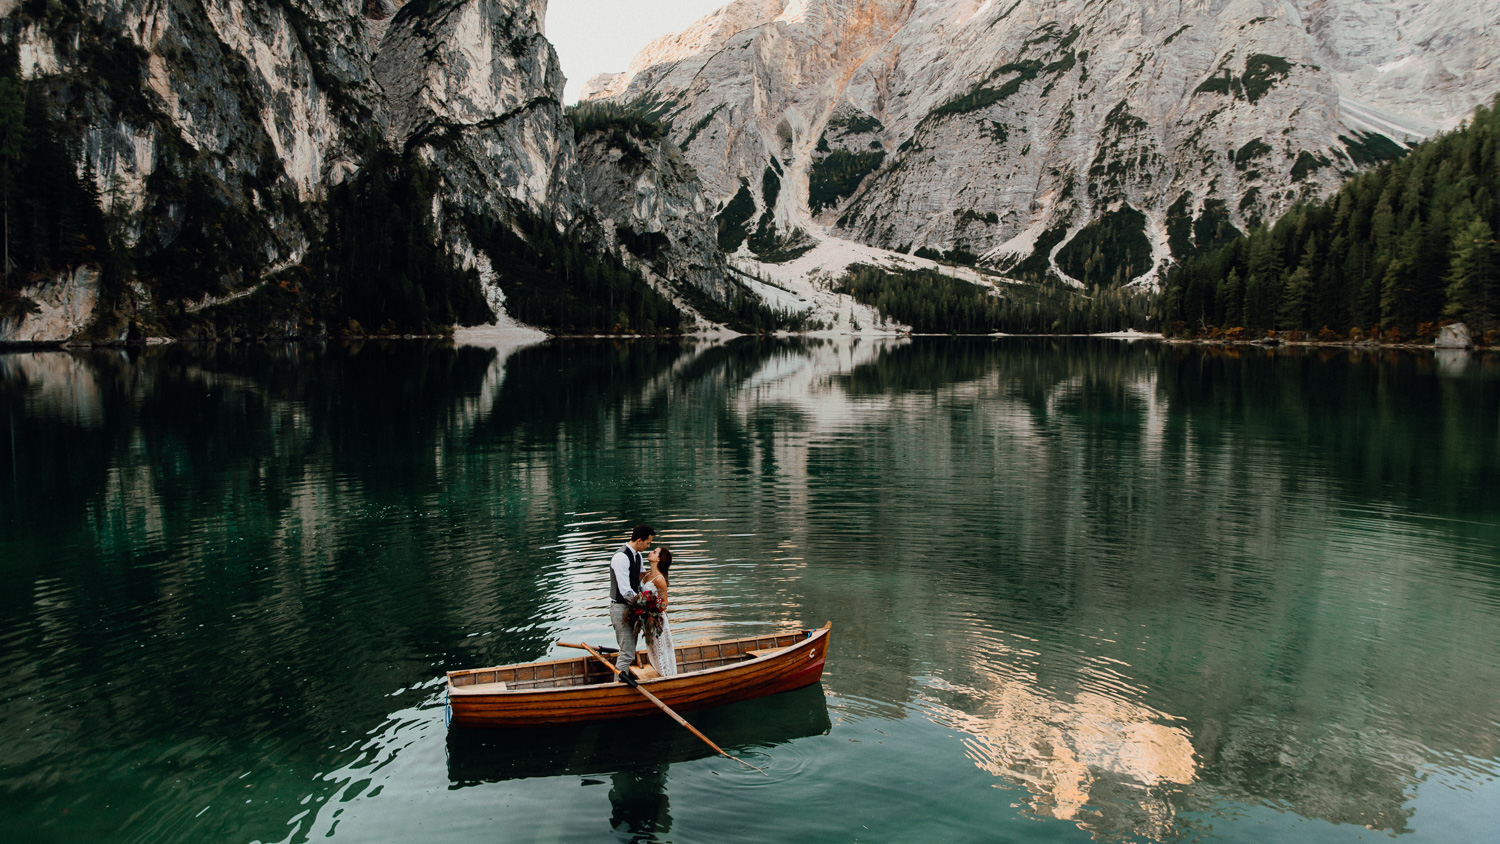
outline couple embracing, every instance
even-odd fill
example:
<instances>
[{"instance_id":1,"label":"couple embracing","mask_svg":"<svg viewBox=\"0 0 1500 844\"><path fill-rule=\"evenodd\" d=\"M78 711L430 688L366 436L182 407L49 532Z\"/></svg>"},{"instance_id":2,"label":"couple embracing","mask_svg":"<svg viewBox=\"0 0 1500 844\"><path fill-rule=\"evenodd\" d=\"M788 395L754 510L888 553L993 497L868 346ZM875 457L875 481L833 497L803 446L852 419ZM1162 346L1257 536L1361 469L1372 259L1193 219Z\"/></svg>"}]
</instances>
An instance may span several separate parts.
<instances>
[{"instance_id":1,"label":"couple embracing","mask_svg":"<svg viewBox=\"0 0 1500 844\"><path fill-rule=\"evenodd\" d=\"M636 655L638 633L643 633L650 663L662 677L677 674L674 648L666 615L669 574L672 556L668 548L660 547L647 553L655 533L649 525L638 525L633 529L631 539L614 554L610 563L610 617L619 648L615 666L622 672L628 671Z\"/></svg>"}]
</instances>

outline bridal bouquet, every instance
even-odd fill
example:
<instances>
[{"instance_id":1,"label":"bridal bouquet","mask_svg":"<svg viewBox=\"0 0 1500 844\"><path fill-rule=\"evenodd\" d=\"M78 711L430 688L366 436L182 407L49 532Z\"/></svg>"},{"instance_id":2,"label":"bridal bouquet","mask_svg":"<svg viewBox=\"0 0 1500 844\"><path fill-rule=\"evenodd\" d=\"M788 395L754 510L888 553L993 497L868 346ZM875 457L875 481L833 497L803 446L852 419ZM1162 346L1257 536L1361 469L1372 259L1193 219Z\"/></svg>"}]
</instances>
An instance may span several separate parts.
<instances>
[{"instance_id":1,"label":"bridal bouquet","mask_svg":"<svg viewBox=\"0 0 1500 844\"><path fill-rule=\"evenodd\" d=\"M643 592L627 607L626 616L632 627L638 635L648 631L653 635L659 634L663 629L664 611L660 595L655 592Z\"/></svg>"}]
</instances>

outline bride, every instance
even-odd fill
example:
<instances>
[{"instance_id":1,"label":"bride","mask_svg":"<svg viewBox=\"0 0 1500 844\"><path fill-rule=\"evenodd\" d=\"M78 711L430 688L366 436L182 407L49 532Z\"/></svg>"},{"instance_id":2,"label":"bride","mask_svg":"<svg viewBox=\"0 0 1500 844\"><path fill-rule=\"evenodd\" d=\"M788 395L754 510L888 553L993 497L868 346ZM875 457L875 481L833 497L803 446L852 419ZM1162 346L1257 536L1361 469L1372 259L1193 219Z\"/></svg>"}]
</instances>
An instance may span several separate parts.
<instances>
[{"instance_id":1,"label":"bride","mask_svg":"<svg viewBox=\"0 0 1500 844\"><path fill-rule=\"evenodd\" d=\"M674 645L666 612L668 605L668 576L673 556L668 548L659 546L648 555L650 567L643 580L643 591L659 594L662 608L662 624L660 633L652 633L649 624L646 629L646 644L650 662L661 676L671 676L677 673Z\"/></svg>"}]
</instances>

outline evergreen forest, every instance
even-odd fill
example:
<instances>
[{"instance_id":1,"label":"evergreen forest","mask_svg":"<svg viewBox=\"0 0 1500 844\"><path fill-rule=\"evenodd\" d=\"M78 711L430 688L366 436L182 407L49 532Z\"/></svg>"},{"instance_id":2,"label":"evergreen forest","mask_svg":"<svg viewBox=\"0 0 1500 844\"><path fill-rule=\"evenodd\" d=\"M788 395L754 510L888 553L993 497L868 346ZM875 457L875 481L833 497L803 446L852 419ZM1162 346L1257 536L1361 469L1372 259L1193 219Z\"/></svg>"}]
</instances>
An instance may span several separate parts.
<instances>
[{"instance_id":1,"label":"evergreen forest","mask_svg":"<svg viewBox=\"0 0 1500 844\"><path fill-rule=\"evenodd\" d=\"M919 333L968 334L1085 334L1147 328L1151 324L1154 298L1126 288L1094 288L1086 292L1053 280L1039 284L1003 282L993 289L929 269L897 269L855 264L831 289L877 309L882 318L906 324Z\"/></svg>"},{"instance_id":2,"label":"evergreen forest","mask_svg":"<svg viewBox=\"0 0 1500 844\"><path fill-rule=\"evenodd\" d=\"M486 217L472 216L467 224L476 244L493 258L507 313L521 322L559 333L636 333L653 334L679 330L685 315L667 298L652 288L643 278L612 255L601 255L597 247L561 232L549 219L519 213L515 227Z\"/></svg>"},{"instance_id":3,"label":"evergreen forest","mask_svg":"<svg viewBox=\"0 0 1500 844\"><path fill-rule=\"evenodd\" d=\"M439 245L437 226L431 211L440 180L417 155L398 155L372 136L368 141L357 176L334 187L325 202L327 221L323 243L305 261L311 279L328 302L322 311L342 317L347 333L439 333L451 326L482 324L493 317L479 287L477 271L461 271Z\"/></svg>"},{"instance_id":4,"label":"evergreen forest","mask_svg":"<svg viewBox=\"0 0 1500 844\"><path fill-rule=\"evenodd\" d=\"M1465 126L1413 147L1407 155L1354 177L1330 197L1297 205L1275 222L1183 262L1167 273L1162 305L1163 324L1169 334L1186 337L1256 338L1273 332L1296 339L1375 339L1385 342L1428 341L1445 322L1462 321L1488 345L1500 339L1500 100L1479 108Z\"/></svg>"}]
</instances>

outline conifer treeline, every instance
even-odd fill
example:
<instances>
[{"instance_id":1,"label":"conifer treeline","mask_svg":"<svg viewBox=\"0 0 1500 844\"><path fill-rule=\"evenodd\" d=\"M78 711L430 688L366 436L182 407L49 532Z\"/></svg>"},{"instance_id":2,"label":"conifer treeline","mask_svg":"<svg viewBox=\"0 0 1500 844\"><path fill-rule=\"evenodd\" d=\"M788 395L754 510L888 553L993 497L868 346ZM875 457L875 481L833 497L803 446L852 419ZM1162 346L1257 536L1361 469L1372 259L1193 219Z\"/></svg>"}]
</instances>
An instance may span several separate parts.
<instances>
[{"instance_id":1,"label":"conifer treeline","mask_svg":"<svg viewBox=\"0 0 1500 844\"><path fill-rule=\"evenodd\" d=\"M832 287L834 291L852 296L858 302L875 307L883 318L903 323L920 333L983 334L997 332L1016 334L1083 334L1147 328L1151 324L1154 298L1125 288L1081 290L1053 282L1041 284L1004 284L996 291L931 270L893 270L857 264Z\"/></svg>"},{"instance_id":2,"label":"conifer treeline","mask_svg":"<svg viewBox=\"0 0 1500 844\"><path fill-rule=\"evenodd\" d=\"M493 316L481 292L476 271L462 271L441 246L432 209L440 180L417 154L399 155L373 135L367 138L360 168L355 177L333 187L323 205L327 220L323 243L307 257L314 287L328 297L327 312L346 319L345 329L353 332L439 332L454 325L474 325L489 321Z\"/></svg>"},{"instance_id":3,"label":"conifer treeline","mask_svg":"<svg viewBox=\"0 0 1500 844\"><path fill-rule=\"evenodd\" d=\"M1370 337L1391 341L1428 338L1444 320L1462 320L1492 343L1500 328L1500 100L1478 109L1467 126L1414 147L1405 157L1353 178L1331 198L1297 205L1270 227L1262 227L1220 248L1187 260L1168 273L1162 302L1165 330L1181 336L1262 336L1266 331L1299 332L1325 339Z\"/></svg>"},{"instance_id":4,"label":"conifer treeline","mask_svg":"<svg viewBox=\"0 0 1500 844\"><path fill-rule=\"evenodd\" d=\"M671 301L651 287L639 273L625 266L619 259L558 230L550 220L520 212L514 231L509 224L476 215L466 223L476 242L495 262L498 283L505 294L505 311L518 321L561 333L659 333L679 330L685 316Z\"/></svg>"},{"instance_id":5,"label":"conifer treeline","mask_svg":"<svg viewBox=\"0 0 1500 844\"><path fill-rule=\"evenodd\" d=\"M565 114L577 136L592 132L622 132L642 138L653 139L664 137L665 127L644 110L640 103L624 104L608 101L583 101L567 108Z\"/></svg>"}]
</instances>

